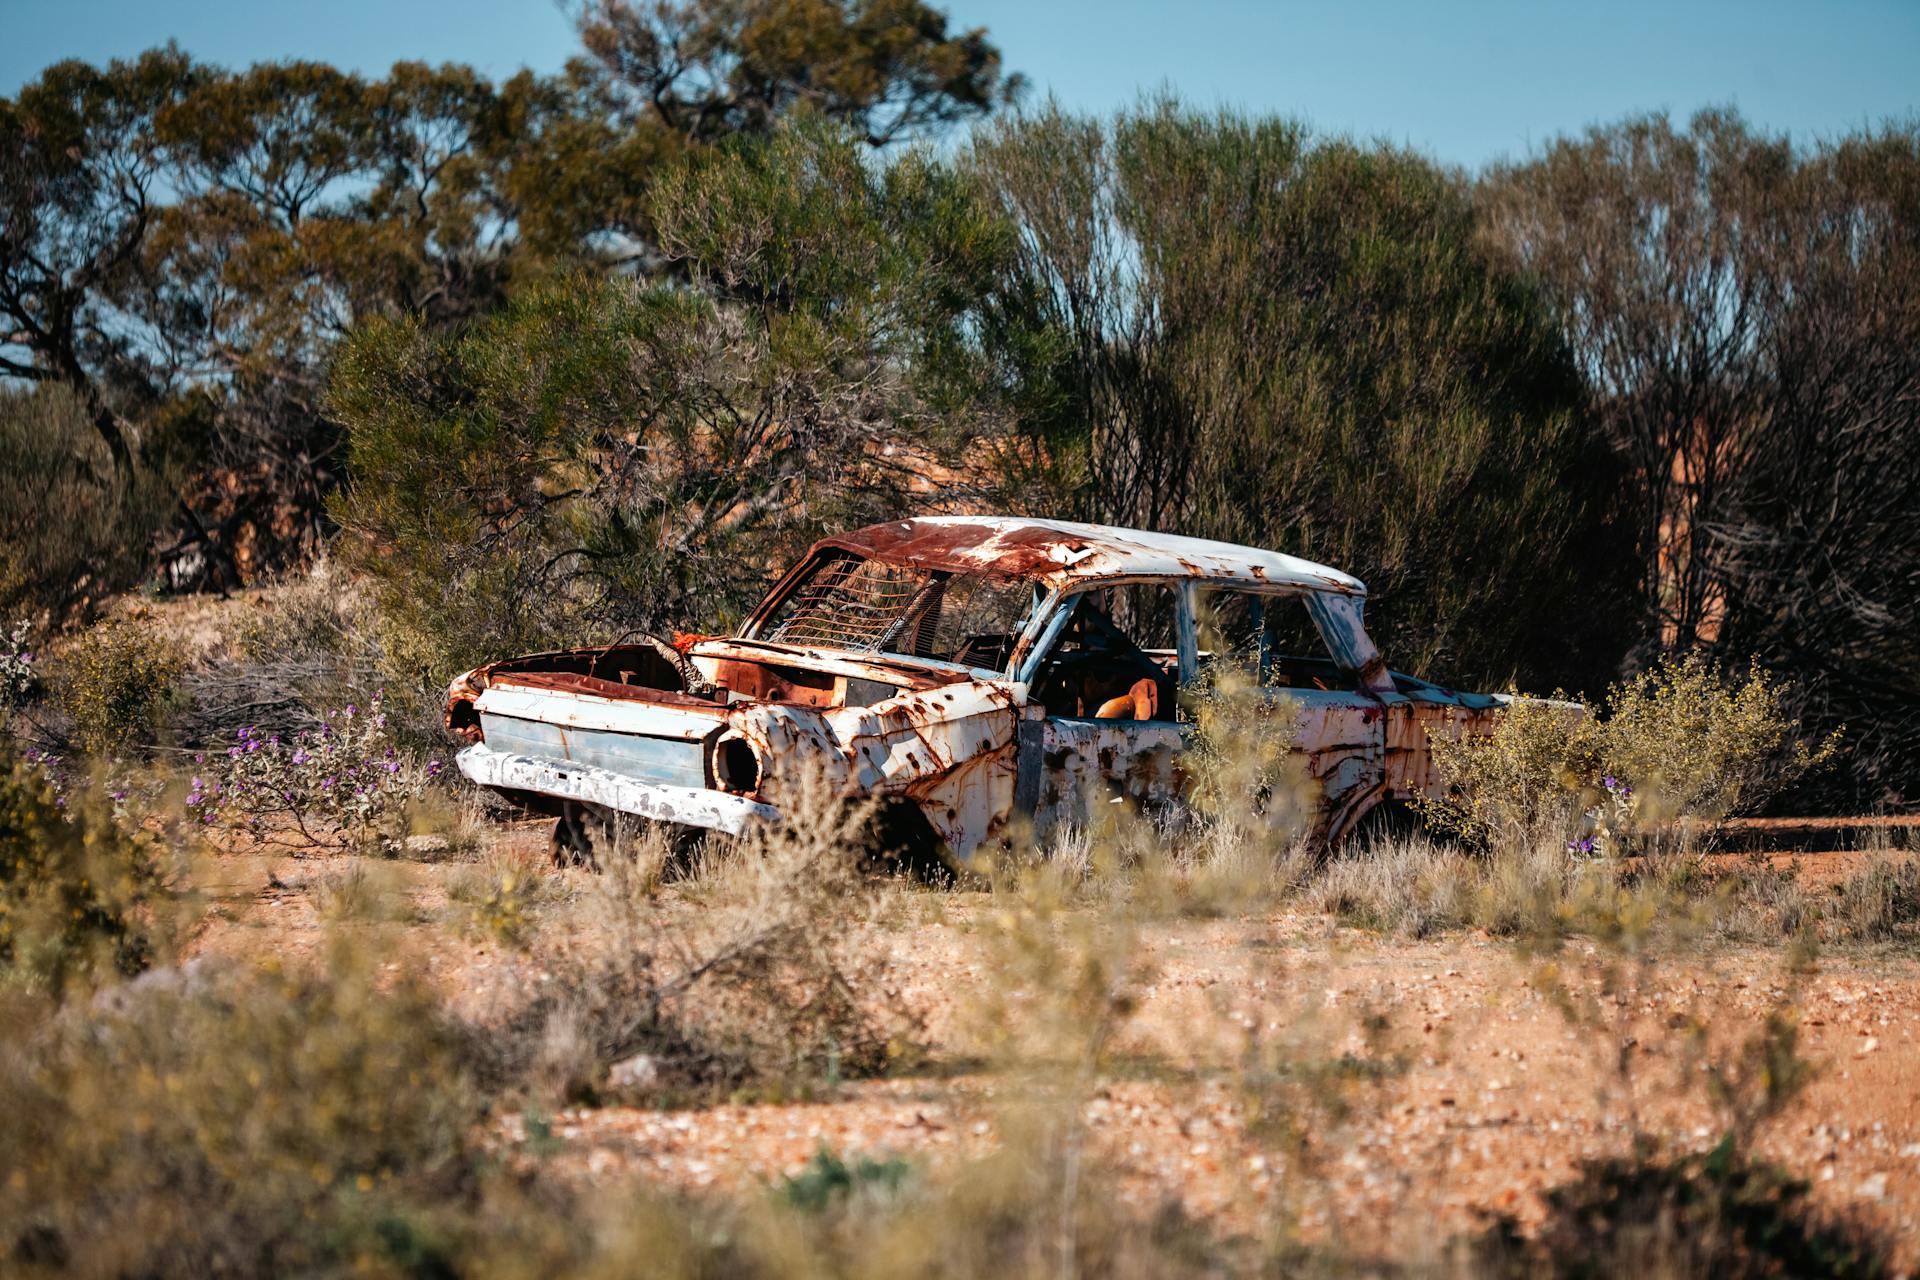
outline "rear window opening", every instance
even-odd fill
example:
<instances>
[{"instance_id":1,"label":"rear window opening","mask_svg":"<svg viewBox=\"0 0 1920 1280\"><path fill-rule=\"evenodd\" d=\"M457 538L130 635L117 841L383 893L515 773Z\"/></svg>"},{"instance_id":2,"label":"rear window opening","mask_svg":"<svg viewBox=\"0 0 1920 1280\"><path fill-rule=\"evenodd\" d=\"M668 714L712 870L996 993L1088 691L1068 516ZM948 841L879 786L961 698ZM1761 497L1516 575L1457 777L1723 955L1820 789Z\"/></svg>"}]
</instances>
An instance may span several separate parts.
<instances>
[{"instance_id":1,"label":"rear window opening","mask_svg":"<svg viewBox=\"0 0 1920 1280\"><path fill-rule=\"evenodd\" d=\"M1005 670L1014 644L1035 601L1031 583L888 564L842 552L823 556L773 609L756 638L776 643L925 658L995 671Z\"/></svg>"}]
</instances>

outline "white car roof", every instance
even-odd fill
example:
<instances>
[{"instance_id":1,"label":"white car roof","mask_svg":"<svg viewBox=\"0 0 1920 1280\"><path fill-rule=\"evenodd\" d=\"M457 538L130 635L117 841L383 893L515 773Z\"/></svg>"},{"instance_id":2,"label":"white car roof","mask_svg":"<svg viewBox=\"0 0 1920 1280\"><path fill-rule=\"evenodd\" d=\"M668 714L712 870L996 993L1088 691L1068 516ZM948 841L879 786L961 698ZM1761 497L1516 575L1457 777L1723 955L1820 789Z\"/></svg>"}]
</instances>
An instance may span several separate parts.
<instances>
[{"instance_id":1,"label":"white car roof","mask_svg":"<svg viewBox=\"0 0 1920 1280\"><path fill-rule=\"evenodd\" d=\"M1006 516L935 516L883 523L822 541L815 548L836 547L886 561L946 570L1038 579L1057 587L1135 577L1193 578L1271 588L1289 588L1364 597L1367 589L1359 579L1333 568L1279 552L1202 539L1093 524Z\"/></svg>"}]
</instances>

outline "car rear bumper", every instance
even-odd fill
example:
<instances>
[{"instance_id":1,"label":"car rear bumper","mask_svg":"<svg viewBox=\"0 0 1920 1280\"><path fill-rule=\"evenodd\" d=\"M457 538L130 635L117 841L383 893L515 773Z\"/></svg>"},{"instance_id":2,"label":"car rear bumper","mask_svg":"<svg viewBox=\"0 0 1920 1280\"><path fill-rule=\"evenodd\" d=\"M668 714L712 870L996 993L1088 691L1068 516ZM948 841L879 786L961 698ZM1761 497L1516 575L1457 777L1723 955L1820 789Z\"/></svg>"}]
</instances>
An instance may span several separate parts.
<instances>
[{"instance_id":1,"label":"car rear bumper","mask_svg":"<svg viewBox=\"0 0 1920 1280\"><path fill-rule=\"evenodd\" d=\"M456 762L464 776L481 786L557 797L654 820L739 834L755 823L779 821L778 809L744 797L704 788L689 788L639 780L602 768L499 751L480 743L458 752Z\"/></svg>"}]
</instances>

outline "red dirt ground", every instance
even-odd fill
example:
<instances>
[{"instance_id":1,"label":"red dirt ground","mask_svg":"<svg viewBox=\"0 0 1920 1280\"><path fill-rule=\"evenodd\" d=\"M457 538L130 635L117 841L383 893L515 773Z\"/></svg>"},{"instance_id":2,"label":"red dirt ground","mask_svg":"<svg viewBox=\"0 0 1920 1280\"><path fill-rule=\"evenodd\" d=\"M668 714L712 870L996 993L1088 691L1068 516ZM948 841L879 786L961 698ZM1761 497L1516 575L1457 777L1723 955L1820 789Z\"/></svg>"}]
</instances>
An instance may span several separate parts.
<instances>
[{"instance_id":1,"label":"red dirt ground","mask_svg":"<svg viewBox=\"0 0 1920 1280\"><path fill-rule=\"evenodd\" d=\"M1227 1231L1251 1230L1282 1203L1298 1210L1304 1231L1364 1251L1415 1260L1495 1212L1537 1217L1540 1191L1571 1176L1576 1160L1624 1151L1634 1106L1644 1128L1677 1147L1704 1148L1719 1136L1701 1088L1666 1085L1691 1069L1679 1022L1711 1014L1717 1035L1744 1036L1788 990L1780 949L1721 945L1651 968L1629 1002L1644 1064L1637 1101L1605 1091L1601 1035L1573 1027L1537 982L1541 964L1477 933L1408 942L1337 927L1321 916L1287 913L1233 921L1174 921L1146 927L1138 951L1149 972L1122 1046L1141 1068L1105 1082L1083 1108L1094 1146L1118 1167L1126 1197L1146 1209L1171 1198ZM906 1078L846 1085L824 1101L665 1111L616 1106L562 1111L550 1121L561 1148L544 1162L560 1178L602 1179L633 1171L693 1190L749 1190L796 1171L824 1144L845 1155L895 1153L939 1171L994 1145L1010 1081L974 1073L964 1008L975 985L988 980L980 928L991 902L979 894L908 894L885 937L910 1000L927 1015L934 1069ZM1802 1054L1819 1065L1817 1079L1759 1138L1759 1152L1811 1180L1818 1203L1871 1217L1898 1238L1900 1267L1920 1264L1920 957L1910 947L1860 944L1829 951L1794 996ZM1323 1050L1360 1045L1350 1019L1360 1009L1382 1013L1406 1070L1361 1097L1349 1123L1316 1131L1311 1178L1284 1144L1250 1134L1244 1103L1223 1071L1246 1024L1280 1035L1317 1027ZM307 882L332 870L326 862L230 856L215 860L217 917L197 945L202 953L301 952L317 944L320 926ZM482 1015L541 977L523 955L436 929L426 964L464 1010ZM452 865L393 864L418 914L442 909ZM1812 883L1841 877L1866 855L1774 858ZM1575 942L1553 959L1571 984L1591 983L1605 960L1592 945ZM509 1117L498 1133L509 1153L522 1149L524 1122ZM530 845L538 833L518 832L504 839Z\"/></svg>"}]
</instances>

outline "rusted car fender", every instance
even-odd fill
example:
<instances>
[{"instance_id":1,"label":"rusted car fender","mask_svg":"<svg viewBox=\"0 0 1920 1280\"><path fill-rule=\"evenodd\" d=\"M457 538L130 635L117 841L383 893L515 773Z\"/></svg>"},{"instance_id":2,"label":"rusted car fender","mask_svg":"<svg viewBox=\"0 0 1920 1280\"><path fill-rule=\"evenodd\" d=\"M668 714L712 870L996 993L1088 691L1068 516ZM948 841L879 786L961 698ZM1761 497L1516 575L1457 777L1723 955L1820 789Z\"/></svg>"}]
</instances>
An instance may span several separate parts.
<instances>
[{"instance_id":1,"label":"rusted car fender","mask_svg":"<svg viewBox=\"0 0 1920 1280\"><path fill-rule=\"evenodd\" d=\"M1012 801L1017 711L1016 693L1005 684L971 681L900 695L867 707L846 707L824 711L790 705L758 705L733 713L730 731L746 741L759 760L762 780L756 798L779 807L789 801L800 770L812 766L823 770L829 782L848 793L911 799L955 855L963 859L1000 830Z\"/></svg>"}]
</instances>

